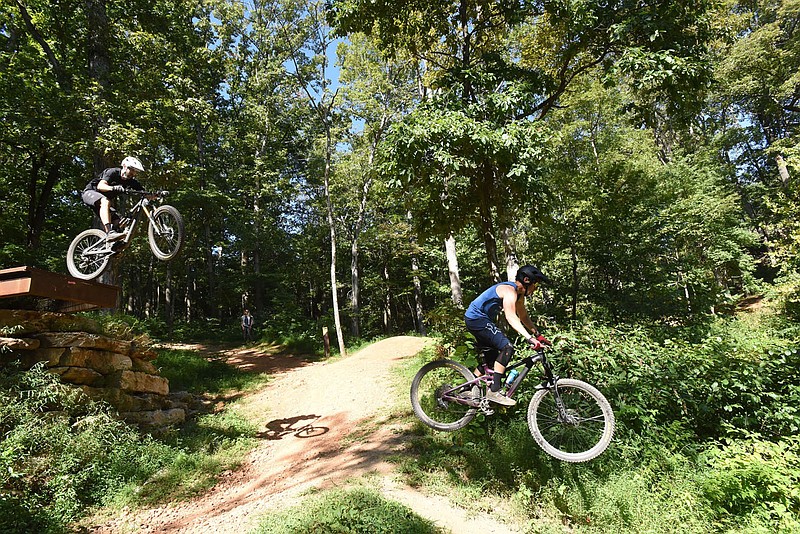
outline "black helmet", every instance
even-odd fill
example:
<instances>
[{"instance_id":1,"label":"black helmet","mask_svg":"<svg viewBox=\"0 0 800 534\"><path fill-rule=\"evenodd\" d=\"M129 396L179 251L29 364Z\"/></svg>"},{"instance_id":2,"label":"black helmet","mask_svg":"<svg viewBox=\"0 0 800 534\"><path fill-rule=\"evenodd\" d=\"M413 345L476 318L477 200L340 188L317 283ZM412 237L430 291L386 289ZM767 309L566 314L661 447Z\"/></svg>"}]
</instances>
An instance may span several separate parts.
<instances>
[{"instance_id":1,"label":"black helmet","mask_svg":"<svg viewBox=\"0 0 800 534\"><path fill-rule=\"evenodd\" d=\"M516 275L516 280L523 284L526 288L533 283L537 283L541 282L547 284L551 283L550 279L545 276L538 268L532 265L526 265L519 268Z\"/></svg>"}]
</instances>

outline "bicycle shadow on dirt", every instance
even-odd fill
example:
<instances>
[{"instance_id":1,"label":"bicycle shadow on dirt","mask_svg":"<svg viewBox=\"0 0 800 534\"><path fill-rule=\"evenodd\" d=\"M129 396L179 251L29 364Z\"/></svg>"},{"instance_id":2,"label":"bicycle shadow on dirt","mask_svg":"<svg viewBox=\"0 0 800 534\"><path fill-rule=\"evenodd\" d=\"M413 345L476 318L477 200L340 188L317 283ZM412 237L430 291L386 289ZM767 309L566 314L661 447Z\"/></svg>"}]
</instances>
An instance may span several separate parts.
<instances>
[{"instance_id":1,"label":"bicycle shadow on dirt","mask_svg":"<svg viewBox=\"0 0 800 534\"><path fill-rule=\"evenodd\" d=\"M327 433L330 429L324 426L315 426L312 424L322 416L310 414L312 415L304 415L288 418L272 420L266 424L266 430L257 434L258 438L270 440L279 440L286 436L291 435L300 438L307 438L320 436Z\"/></svg>"}]
</instances>

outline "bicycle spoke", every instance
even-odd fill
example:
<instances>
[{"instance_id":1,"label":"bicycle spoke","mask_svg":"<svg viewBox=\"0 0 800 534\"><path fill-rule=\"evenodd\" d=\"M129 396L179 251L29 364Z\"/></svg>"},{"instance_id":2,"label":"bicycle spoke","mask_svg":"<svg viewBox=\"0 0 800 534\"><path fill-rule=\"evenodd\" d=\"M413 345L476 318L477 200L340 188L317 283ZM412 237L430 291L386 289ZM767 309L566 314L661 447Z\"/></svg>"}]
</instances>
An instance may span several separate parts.
<instances>
[{"instance_id":1,"label":"bicycle spoke","mask_svg":"<svg viewBox=\"0 0 800 534\"><path fill-rule=\"evenodd\" d=\"M566 461L586 461L595 457L604 451L613 436L614 422L610 406L603 396L592 386L577 380L562 379L558 383L558 391L560 403L556 402L554 390L543 390L537 393L529 406L528 423L534 438L549 454Z\"/></svg>"},{"instance_id":2,"label":"bicycle spoke","mask_svg":"<svg viewBox=\"0 0 800 534\"><path fill-rule=\"evenodd\" d=\"M464 383L472 378L471 374L466 368L454 362L442 361L436 361L424 367L417 375L412 383L411 398L413 408L418 417L424 422L435 429L449 431L464 427L473 418L476 412L476 408L470 405L480 396L478 385Z\"/></svg>"},{"instance_id":3,"label":"bicycle spoke","mask_svg":"<svg viewBox=\"0 0 800 534\"><path fill-rule=\"evenodd\" d=\"M164 260L172 259L178 252L181 247L184 233L182 219L178 211L174 208L170 206L162 206L155 213L151 219L148 232L151 248L154 253L159 259Z\"/></svg>"},{"instance_id":4,"label":"bicycle spoke","mask_svg":"<svg viewBox=\"0 0 800 534\"><path fill-rule=\"evenodd\" d=\"M72 275L82 279L90 279L95 278L101 274L105 269L112 253L108 248L105 242L105 233L96 230L92 230L83 233L71 244L68 253L68 267Z\"/></svg>"}]
</instances>

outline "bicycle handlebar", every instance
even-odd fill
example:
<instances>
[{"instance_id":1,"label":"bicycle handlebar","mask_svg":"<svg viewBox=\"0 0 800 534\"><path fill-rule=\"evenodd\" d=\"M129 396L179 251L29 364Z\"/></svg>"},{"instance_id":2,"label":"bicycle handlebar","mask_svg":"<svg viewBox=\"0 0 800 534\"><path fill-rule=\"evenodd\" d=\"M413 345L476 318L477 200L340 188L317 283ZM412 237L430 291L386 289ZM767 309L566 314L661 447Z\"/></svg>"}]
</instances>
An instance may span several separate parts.
<instances>
[{"instance_id":1,"label":"bicycle handlebar","mask_svg":"<svg viewBox=\"0 0 800 534\"><path fill-rule=\"evenodd\" d=\"M169 192L165 190L159 191L147 191L127 188L122 191L125 194L136 194L144 196L158 196L162 198L168 196Z\"/></svg>"}]
</instances>

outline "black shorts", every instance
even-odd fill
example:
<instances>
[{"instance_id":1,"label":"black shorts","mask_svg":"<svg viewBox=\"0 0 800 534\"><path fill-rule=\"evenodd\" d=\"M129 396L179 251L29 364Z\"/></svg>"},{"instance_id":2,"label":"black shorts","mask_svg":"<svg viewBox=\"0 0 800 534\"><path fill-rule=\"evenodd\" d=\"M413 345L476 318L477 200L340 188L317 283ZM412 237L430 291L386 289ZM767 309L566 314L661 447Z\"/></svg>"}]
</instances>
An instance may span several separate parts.
<instances>
[{"instance_id":1,"label":"black shorts","mask_svg":"<svg viewBox=\"0 0 800 534\"><path fill-rule=\"evenodd\" d=\"M96 209L99 209L99 203L101 199L106 197L101 192L91 189L87 189L82 194L82 199L84 203Z\"/></svg>"},{"instance_id":2,"label":"black shorts","mask_svg":"<svg viewBox=\"0 0 800 534\"><path fill-rule=\"evenodd\" d=\"M102 192L90 189L82 192L82 201L93 209L96 215L99 215L100 202L104 197L107 198ZM110 207L111 219L113 221L119 218L113 206Z\"/></svg>"}]
</instances>

